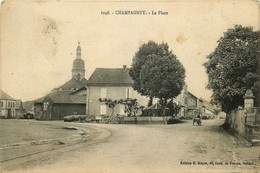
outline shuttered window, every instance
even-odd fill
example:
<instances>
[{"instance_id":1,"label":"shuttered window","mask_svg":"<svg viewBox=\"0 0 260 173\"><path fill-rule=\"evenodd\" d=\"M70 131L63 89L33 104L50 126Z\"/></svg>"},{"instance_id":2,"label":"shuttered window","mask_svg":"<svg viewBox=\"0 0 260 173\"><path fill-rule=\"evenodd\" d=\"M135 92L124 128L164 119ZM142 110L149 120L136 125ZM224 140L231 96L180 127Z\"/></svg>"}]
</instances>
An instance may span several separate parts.
<instances>
[{"instance_id":1,"label":"shuttered window","mask_svg":"<svg viewBox=\"0 0 260 173\"><path fill-rule=\"evenodd\" d=\"M126 98L131 98L131 92L130 88L126 88Z\"/></svg>"},{"instance_id":2,"label":"shuttered window","mask_svg":"<svg viewBox=\"0 0 260 173\"><path fill-rule=\"evenodd\" d=\"M106 105L100 105L100 115L106 115Z\"/></svg>"}]
</instances>

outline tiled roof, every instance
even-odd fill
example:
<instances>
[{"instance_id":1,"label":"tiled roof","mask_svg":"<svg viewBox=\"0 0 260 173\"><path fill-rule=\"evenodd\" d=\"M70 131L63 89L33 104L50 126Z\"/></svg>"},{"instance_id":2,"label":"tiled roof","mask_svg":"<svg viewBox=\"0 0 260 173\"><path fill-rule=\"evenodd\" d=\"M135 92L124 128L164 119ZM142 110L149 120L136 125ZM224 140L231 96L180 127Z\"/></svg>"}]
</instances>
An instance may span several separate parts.
<instances>
[{"instance_id":1,"label":"tiled roof","mask_svg":"<svg viewBox=\"0 0 260 173\"><path fill-rule=\"evenodd\" d=\"M60 91L56 90L52 92L44 97L41 98L36 100L35 103L42 103L45 99L45 98L49 97L54 103L73 104L86 104L86 96L76 95L70 95L71 91Z\"/></svg>"},{"instance_id":2,"label":"tiled roof","mask_svg":"<svg viewBox=\"0 0 260 173\"><path fill-rule=\"evenodd\" d=\"M88 79L84 78L80 81L84 84L85 87L87 83L87 80Z\"/></svg>"},{"instance_id":3,"label":"tiled roof","mask_svg":"<svg viewBox=\"0 0 260 173\"><path fill-rule=\"evenodd\" d=\"M129 69L117 68L96 68L92 75L90 77L88 81L88 86L131 86L133 83L133 81L129 74Z\"/></svg>"},{"instance_id":4,"label":"tiled roof","mask_svg":"<svg viewBox=\"0 0 260 173\"><path fill-rule=\"evenodd\" d=\"M0 90L0 99L7 100L16 100L13 98L7 94L1 89Z\"/></svg>"},{"instance_id":5,"label":"tiled roof","mask_svg":"<svg viewBox=\"0 0 260 173\"><path fill-rule=\"evenodd\" d=\"M87 81L84 77L81 81L74 79L76 78L73 78L61 86L57 88L62 88L64 90L71 90L72 88L77 89L79 89L86 86Z\"/></svg>"}]
</instances>

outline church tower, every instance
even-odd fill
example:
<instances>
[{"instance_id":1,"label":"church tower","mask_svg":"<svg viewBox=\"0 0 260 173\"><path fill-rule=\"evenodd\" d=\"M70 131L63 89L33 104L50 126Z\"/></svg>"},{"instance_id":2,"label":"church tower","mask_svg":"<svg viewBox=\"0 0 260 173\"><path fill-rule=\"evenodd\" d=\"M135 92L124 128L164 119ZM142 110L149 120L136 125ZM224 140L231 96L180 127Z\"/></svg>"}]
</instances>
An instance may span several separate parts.
<instances>
[{"instance_id":1,"label":"church tower","mask_svg":"<svg viewBox=\"0 0 260 173\"><path fill-rule=\"evenodd\" d=\"M85 78L85 66L84 62L81 58L81 51L80 42L78 42L78 46L76 50L76 58L73 62L72 77L78 80L83 80L81 79Z\"/></svg>"}]
</instances>

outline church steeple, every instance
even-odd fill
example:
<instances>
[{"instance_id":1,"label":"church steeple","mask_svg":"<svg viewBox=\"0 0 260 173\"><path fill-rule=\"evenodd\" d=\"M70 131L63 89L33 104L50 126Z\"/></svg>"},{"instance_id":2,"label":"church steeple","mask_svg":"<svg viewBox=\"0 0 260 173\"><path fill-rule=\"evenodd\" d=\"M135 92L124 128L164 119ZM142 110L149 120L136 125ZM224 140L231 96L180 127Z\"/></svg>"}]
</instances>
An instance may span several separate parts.
<instances>
[{"instance_id":1,"label":"church steeple","mask_svg":"<svg viewBox=\"0 0 260 173\"><path fill-rule=\"evenodd\" d=\"M80 42L78 42L78 46L76 50L76 57L77 59L81 59L81 51Z\"/></svg>"},{"instance_id":2,"label":"church steeple","mask_svg":"<svg viewBox=\"0 0 260 173\"><path fill-rule=\"evenodd\" d=\"M83 80L81 79L85 78L85 66L84 62L81 58L81 51L80 42L78 42L78 45L76 51L76 58L73 62L72 77L78 80Z\"/></svg>"}]
</instances>

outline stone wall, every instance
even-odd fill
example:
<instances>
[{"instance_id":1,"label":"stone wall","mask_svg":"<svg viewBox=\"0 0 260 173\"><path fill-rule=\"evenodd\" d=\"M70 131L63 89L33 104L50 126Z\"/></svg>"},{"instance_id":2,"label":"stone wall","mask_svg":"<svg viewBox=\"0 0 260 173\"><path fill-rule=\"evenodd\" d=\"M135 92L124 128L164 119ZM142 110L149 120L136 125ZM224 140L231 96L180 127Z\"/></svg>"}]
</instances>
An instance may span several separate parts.
<instances>
[{"instance_id":1,"label":"stone wall","mask_svg":"<svg viewBox=\"0 0 260 173\"><path fill-rule=\"evenodd\" d=\"M256 116L256 118L259 118L259 115L255 113L257 112L249 113L245 114L245 113L244 109L236 109L232 111L231 112L231 113L227 115L226 120L227 122L230 126L233 129L239 134L252 143L257 140L260 140L260 133L259 126L255 123L250 122L246 122L246 116L251 117Z\"/></svg>"},{"instance_id":2,"label":"stone wall","mask_svg":"<svg viewBox=\"0 0 260 173\"><path fill-rule=\"evenodd\" d=\"M171 118L169 117L136 117L136 122L135 119L135 117L124 117L124 124L135 124L135 121L137 124L167 124L167 119Z\"/></svg>"}]
</instances>

